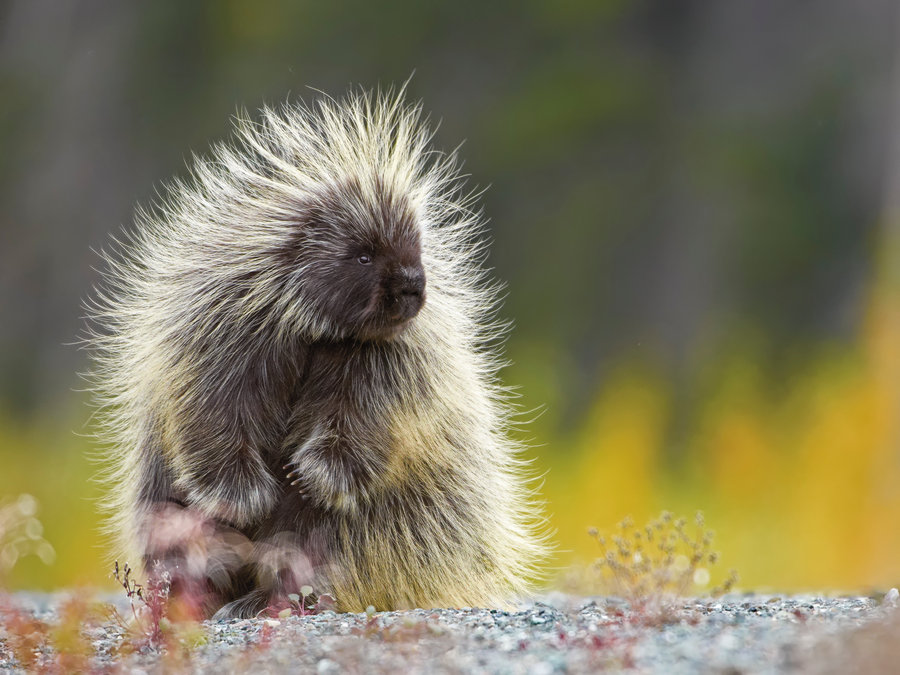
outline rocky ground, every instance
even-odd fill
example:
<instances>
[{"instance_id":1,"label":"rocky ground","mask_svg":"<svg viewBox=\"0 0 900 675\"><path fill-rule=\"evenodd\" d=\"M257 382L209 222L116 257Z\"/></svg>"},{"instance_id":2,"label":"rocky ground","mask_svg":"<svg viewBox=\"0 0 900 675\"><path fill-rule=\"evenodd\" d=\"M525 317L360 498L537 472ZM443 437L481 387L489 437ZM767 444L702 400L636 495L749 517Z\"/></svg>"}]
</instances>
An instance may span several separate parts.
<instances>
[{"instance_id":1,"label":"rocky ground","mask_svg":"<svg viewBox=\"0 0 900 675\"><path fill-rule=\"evenodd\" d=\"M404 611L354 615L329 612L311 616L208 622L171 640L166 650L129 640L123 627L102 621L87 630L84 640L91 648L84 660L65 667L47 648L38 648L33 672L58 673L64 667L130 675L161 673L313 673L324 675L343 673L406 675L433 673L473 673L547 675L558 673L628 672L672 675L702 673L735 675L746 673L900 673L900 610L896 611L896 592L883 599L870 597L827 598L810 596L780 597L732 594L717 600L693 600L665 608L651 607L635 608L616 598L580 598L555 593L511 611L477 609ZM53 626L58 601L47 596L18 596L17 601ZM11 633L0 630L0 675L25 672L11 655Z\"/></svg>"}]
</instances>

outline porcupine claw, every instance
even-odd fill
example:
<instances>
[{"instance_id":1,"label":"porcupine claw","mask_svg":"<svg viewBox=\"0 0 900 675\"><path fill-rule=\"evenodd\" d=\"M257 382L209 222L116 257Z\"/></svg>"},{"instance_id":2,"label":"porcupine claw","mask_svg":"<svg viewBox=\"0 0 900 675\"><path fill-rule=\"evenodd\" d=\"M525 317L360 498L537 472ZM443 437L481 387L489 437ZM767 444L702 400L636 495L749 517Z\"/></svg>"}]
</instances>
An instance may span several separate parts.
<instances>
[{"instance_id":1,"label":"porcupine claw","mask_svg":"<svg viewBox=\"0 0 900 675\"><path fill-rule=\"evenodd\" d=\"M289 472L286 477L289 479L301 475L298 469L295 468ZM290 483L291 486L295 486L302 482L302 478L297 478ZM305 488L301 488L297 491L302 495L305 494ZM283 467L285 469L290 469L292 465L288 464Z\"/></svg>"}]
</instances>

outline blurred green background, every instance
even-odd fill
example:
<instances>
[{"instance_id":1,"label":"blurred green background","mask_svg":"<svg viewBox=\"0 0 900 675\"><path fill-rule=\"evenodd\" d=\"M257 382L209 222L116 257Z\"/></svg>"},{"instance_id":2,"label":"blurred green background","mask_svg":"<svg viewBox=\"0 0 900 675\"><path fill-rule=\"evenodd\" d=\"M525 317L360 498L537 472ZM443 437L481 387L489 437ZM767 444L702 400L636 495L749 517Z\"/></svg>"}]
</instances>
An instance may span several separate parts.
<instances>
[{"instance_id":1,"label":"blurred green background","mask_svg":"<svg viewBox=\"0 0 900 675\"><path fill-rule=\"evenodd\" d=\"M185 173L192 154L227 136L236 109L344 93L350 86L408 85L437 124L436 147L461 150L472 186L490 186L483 199L493 241L489 263L509 288L501 316L514 321L504 379L517 387L544 499L559 547L556 567L596 555L586 527L608 528L628 513L639 521L666 508L687 514L703 508L724 560L713 581L735 566L747 587L859 589L900 583L900 223L900 109L897 105L897 4L889 0L786 2L755 0L413 2L250 0L1 0L0 22L0 495L34 494L57 561L49 567L33 556L22 558L9 578L17 588L104 583L107 571L94 505L100 489L91 481L89 408L76 373L87 366L76 340L83 328L81 303L98 281L99 249L132 220L134 207L156 198L162 181Z\"/></svg>"}]
</instances>

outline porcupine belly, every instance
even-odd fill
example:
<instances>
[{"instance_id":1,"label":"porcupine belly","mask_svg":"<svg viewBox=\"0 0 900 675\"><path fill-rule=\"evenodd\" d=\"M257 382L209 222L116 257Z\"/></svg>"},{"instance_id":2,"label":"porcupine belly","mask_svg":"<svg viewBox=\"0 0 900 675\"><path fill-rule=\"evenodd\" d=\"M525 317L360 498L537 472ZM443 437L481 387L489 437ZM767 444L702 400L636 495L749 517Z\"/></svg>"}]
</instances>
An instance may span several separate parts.
<instances>
[{"instance_id":1,"label":"porcupine belly","mask_svg":"<svg viewBox=\"0 0 900 675\"><path fill-rule=\"evenodd\" d=\"M472 548L473 521L467 516L458 473L444 457L455 448L436 448L436 440L397 432L402 427L409 429L415 410L404 410L411 373L401 364L409 363L410 354L397 354L398 345L342 342L312 345L282 451L268 461L274 475L281 475L281 491L274 510L257 524L241 530L257 547L257 590L220 612L218 616L251 615L307 585L336 596L340 609L360 611L370 604L380 608L435 605L448 596L445 586L454 580L459 553ZM413 396L427 393L421 384ZM449 429L440 441L446 446Z\"/></svg>"}]
</instances>

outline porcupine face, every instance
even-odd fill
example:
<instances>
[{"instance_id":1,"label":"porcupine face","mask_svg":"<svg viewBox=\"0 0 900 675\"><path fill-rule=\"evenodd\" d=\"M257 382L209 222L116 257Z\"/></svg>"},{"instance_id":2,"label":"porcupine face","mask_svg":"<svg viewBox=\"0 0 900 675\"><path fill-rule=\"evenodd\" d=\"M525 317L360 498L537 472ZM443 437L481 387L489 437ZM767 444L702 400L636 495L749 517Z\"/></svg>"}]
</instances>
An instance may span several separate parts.
<instances>
[{"instance_id":1,"label":"porcupine face","mask_svg":"<svg viewBox=\"0 0 900 675\"><path fill-rule=\"evenodd\" d=\"M319 311L346 335L361 340L386 340L398 335L422 309L426 298L426 276L422 265L420 235L416 224L403 199L389 196L380 188L365 196L356 183L350 183L316 203L309 213L312 236L308 246L317 261L308 267L306 281Z\"/></svg>"}]
</instances>

